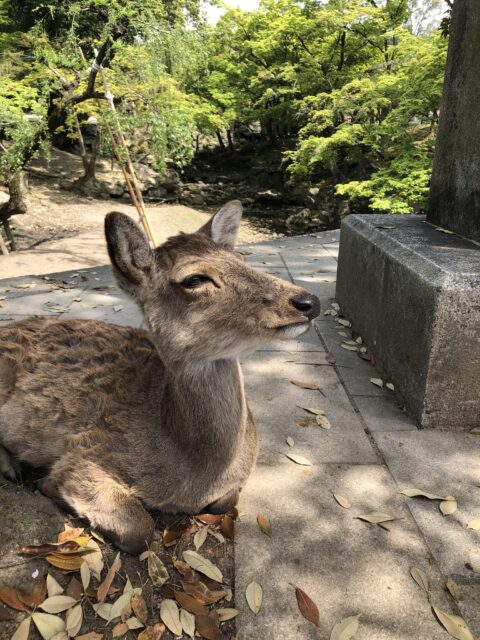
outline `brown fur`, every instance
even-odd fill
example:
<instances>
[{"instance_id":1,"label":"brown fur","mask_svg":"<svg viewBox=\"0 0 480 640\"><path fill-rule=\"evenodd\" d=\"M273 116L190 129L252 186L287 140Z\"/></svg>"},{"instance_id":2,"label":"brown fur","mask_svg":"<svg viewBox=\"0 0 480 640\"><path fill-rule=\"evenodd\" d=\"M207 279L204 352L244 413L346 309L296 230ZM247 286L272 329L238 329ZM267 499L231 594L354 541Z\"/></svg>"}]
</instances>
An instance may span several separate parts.
<instances>
[{"instance_id":1,"label":"brown fur","mask_svg":"<svg viewBox=\"0 0 480 640\"><path fill-rule=\"evenodd\" d=\"M255 427L245 399L238 357L271 339L304 332L318 311L318 301L310 295L311 312L298 311L291 299L306 299L307 291L249 268L231 248L241 215L239 203L229 203L199 233L174 237L152 252L139 228L123 214L108 214L106 222L107 241L115 275L121 286L133 296L145 315L149 331L91 321L31 318L0 329L0 439L0 470L11 477L13 466L6 451L16 460L48 470L41 490L64 503L111 536L119 547L135 554L149 543L154 523L144 508L195 513L207 507L223 512L238 501L238 492L254 467L257 451ZM195 288L185 288L185 279L197 273L212 279Z\"/></svg>"}]
</instances>

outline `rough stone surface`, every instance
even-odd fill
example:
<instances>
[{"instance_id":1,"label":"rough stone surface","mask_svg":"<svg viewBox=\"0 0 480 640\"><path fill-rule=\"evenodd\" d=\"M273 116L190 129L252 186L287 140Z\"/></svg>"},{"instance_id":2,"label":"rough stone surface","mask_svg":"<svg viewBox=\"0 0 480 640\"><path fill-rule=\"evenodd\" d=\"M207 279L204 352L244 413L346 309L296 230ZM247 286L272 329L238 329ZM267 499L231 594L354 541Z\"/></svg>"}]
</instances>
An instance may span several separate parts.
<instances>
[{"instance_id":1,"label":"rough stone surface","mask_svg":"<svg viewBox=\"0 0 480 640\"><path fill-rule=\"evenodd\" d=\"M480 475L479 436L457 433L430 431L406 431L393 433L375 433L374 438L397 484L399 491L411 486L439 495L451 495L457 498L458 510L450 516L442 516L437 502L422 498L404 498L424 535L431 552L444 574L469 579L480 576L480 532L467 528L467 523L480 515L480 491L478 487Z\"/></svg>"},{"instance_id":2,"label":"rough stone surface","mask_svg":"<svg viewBox=\"0 0 480 640\"><path fill-rule=\"evenodd\" d=\"M36 570L43 572L45 568L45 561L41 559L30 559L26 561L15 553L16 545L24 545L37 544L56 541L58 532L62 530L66 516L56 508L52 501L38 493L34 493L17 485L0 480L0 583L16 586L30 582L32 574Z\"/></svg>"},{"instance_id":3,"label":"rough stone surface","mask_svg":"<svg viewBox=\"0 0 480 640\"><path fill-rule=\"evenodd\" d=\"M446 235L425 222L421 216L351 215L343 221L336 294L337 299L345 315L360 333L376 359L376 364L383 377L393 381L399 399L418 423L425 427L460 429L475 427L480 423L480 398L472 389L472 382L480 377L480 342L478 338L478 328L480 321L480 250L476 244L453 235Z\"/></svg>"}]
</instances>

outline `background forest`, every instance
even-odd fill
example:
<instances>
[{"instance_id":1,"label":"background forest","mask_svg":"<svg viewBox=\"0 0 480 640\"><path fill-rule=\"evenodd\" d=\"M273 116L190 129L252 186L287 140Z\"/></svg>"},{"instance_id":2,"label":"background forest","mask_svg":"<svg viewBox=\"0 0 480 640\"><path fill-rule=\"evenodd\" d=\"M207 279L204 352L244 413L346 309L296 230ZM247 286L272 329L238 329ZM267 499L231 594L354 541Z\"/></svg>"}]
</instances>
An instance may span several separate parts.
<instances>
[{"instance_id":1,"label":"background forest","mask_svg":"<svg viewBox=\"0 0 480 640\"><path fill-rule=\"evenodd\" d=\"M214 26L207 18L207 7L196 0L66 0L54 4L49 0L0 0L0 174L10 191L10 212L22 210L25 169L36 154L48 155L53 147L81 154L85 173L74 187L94 195L100 188L95 172L98 160L112 157L110 130L119 120L136 166L144 165L164 177L149 194L161 202L173 197L198 206L214 204L229 197L241 197L255 216L267 210L270 221L278 219L277 229L294 232L338 227L340 218L348 212L422 213L425 208L439 109L448 37L449 3L438 0L263 0L255 11L227 7ZM173 192L168 185L172 180L178 184ZM111 112L106 93L117 112Z\"/></svg>"}]
</instances>

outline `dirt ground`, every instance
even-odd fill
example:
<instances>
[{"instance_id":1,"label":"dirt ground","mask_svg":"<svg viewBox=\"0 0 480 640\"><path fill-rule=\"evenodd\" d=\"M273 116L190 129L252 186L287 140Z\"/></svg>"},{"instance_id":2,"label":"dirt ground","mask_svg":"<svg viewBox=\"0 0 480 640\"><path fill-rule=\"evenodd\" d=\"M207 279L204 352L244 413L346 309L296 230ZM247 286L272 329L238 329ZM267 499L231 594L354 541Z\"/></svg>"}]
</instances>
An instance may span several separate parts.
<instances>
[{"instance_id":1,"label":"dirt ground","mask_svg":"<svg viewBox=\"0 0 480 640\"><path fill-rule=\"evenodd\" d=\"M38 275L72 269L84 268L109 263L103 235L103 219L109 211L121 211L139 219L133 205L113 200L102 200L82 197L76 194L59 188L50 182L33 177L27 199L29 207L27 214L14 216L11 222L19 249L8 256L0 255L0 279L24 275ZM193 232L208 220L211 213L176 204L147 205L148 213L158 244L181 231ZM251 243L273 238L273 234L256 229L248 220L244 220L240 228L239 243ZM0 191L0 203L7 199L6 193Z\"/></svg>"}]
</instances>

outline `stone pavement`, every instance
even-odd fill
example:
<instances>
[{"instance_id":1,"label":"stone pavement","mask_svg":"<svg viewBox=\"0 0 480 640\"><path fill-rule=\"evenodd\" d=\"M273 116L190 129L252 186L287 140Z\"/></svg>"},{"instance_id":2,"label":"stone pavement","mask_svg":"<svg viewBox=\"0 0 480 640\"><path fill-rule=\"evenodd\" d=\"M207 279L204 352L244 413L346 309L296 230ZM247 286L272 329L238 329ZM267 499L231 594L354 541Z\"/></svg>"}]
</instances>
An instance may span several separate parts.
<instances>
[{"instance_id":1,"label":"stone pavement","mask_svg":"<svg viewBox=\"0 0 480 640\"><path fill-rule=\"evenodd\" d=\"M409 575L412 566L423 570L429 577L432 600L444 611L464 616L474 635L480 635L480 533L466 528L467 522L480 515L480 436L418 429L394 403L394 393L374 386L369 379L376 376L374 368L355 353L341 347L341 342L352 339L338 334L349 331L324 314L334 299L339 232L327 232L313 236L302 236L243 247L248 264L303 285L321 298L322 312L314 330L295 341L275 342L245 360L243 364L246 388L262 442L257 468L242 493L236 532L236 606L242 611L237 626L239 640L262 640L328 638L334 625L347 616L361 615L357 640L442 640L450 637L435 619L426 596ZM142 320L135 306L114 286L108 267L96 267L77 271L0 281L0 324L35 314L97 319L140 327ZM410 486L441 495L455 495L459 509L451 516L442 516L437 501L406 497L399 492ZM301 587L320 607L320 629L300 617L293 586ZM248 610L244 590L253 579L263 587L263 605L257 616ZM386 512L397 519L381 527L354 518L373 511ZM302 407L322 408L331 424L330 430L321 429ZM445 580L451 576L460 587L461 599L456 603L445 589ZM257 513L267 517L272 527L271 539L262 533L257 524ZM300 466L286 457L288 453L306 457L312 466ZM316 383L318 390L307 390L292 384L291 380ZM352 505L348 510L336 503L333 493L344 496ZM334 367L325 361L326 350L337 358ZM295 440L292 448L285 442L288 436Z\"/></svg>"}]
</instances>

